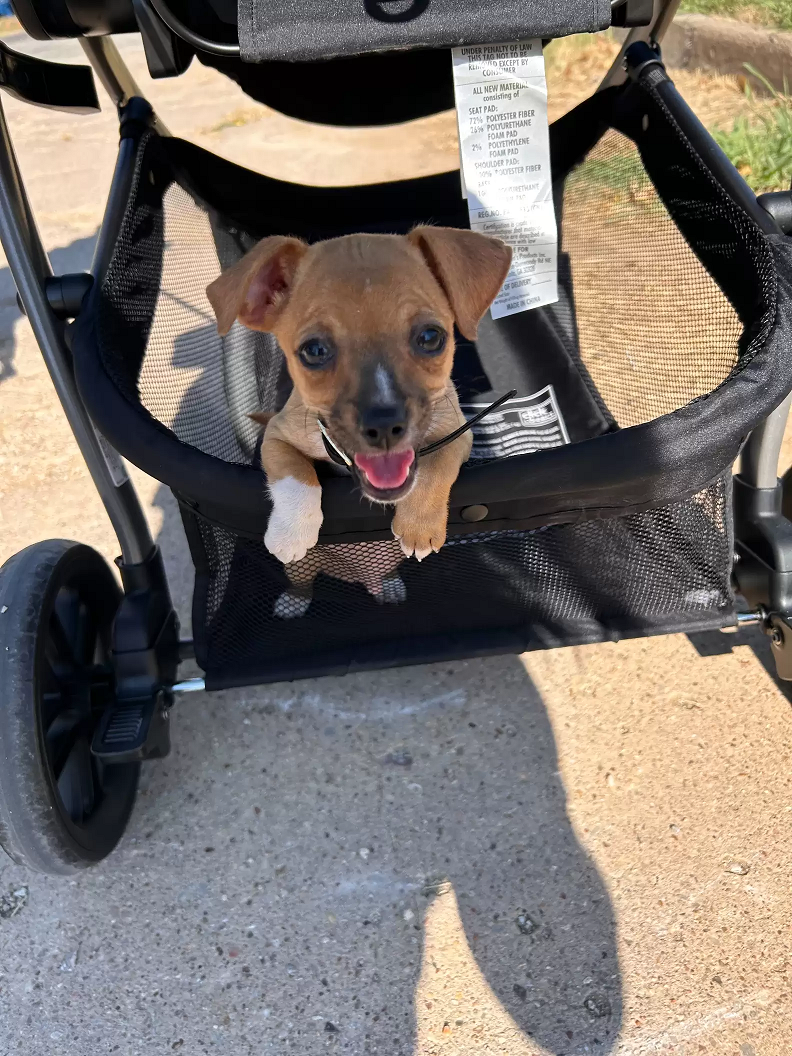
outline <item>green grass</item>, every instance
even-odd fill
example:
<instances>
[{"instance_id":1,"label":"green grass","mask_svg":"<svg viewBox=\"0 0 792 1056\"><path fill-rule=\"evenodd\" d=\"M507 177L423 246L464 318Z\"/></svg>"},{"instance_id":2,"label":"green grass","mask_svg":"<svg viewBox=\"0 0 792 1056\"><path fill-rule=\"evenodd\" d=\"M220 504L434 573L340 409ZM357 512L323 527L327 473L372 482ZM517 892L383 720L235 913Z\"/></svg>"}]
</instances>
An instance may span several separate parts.
<instances>
[{"instance_id":1,"label":"green grass","mask_svg":"<svg viewBox=\"0 0 792 1056\"><path fill-rule=\"evenodd\" d=\"M789 188L792 175L792 103L786 85L784 94L777 92L763 76L751 66L746 65L746 71L762 82L771 99L755 102L750 84L746 84L745 91L750 103L750 112L738 115L729 127L717 126L710 128L711 134L756 193ZM603 157L592 156L569 179L580 182L577 192L605 196L612 204L630 202L635 207L651 210L656 206L656 199L636 151L629 150Z\"/></svg>"},{"instance_id":2,"label":"green grass","mask_svg":"<svg viewBox=\"0 0 792 1056\"><path fill-rule=\"evenodd\" d=\"M682 0L680 11L684 13L695 13L746 20L756 24L792 30L792 0Z\"/></svg>"},{"instance_id":3,"label":"green grass","mask_svg":"<svg viewBox=\"0 0 792 1056\"><path fill-rule=\"evenodd\" d=\"M751 114L739 115L728 129L717 127L710 130L715 139L756 193L789 188L792 172L792 109L786 85L784 94L780 93L757 71L746 64L746 70L761 81L773 99L773 106L760 108L754 104ZM751 98L750 84L744 89Z\"/></svg>"}]
</instances>

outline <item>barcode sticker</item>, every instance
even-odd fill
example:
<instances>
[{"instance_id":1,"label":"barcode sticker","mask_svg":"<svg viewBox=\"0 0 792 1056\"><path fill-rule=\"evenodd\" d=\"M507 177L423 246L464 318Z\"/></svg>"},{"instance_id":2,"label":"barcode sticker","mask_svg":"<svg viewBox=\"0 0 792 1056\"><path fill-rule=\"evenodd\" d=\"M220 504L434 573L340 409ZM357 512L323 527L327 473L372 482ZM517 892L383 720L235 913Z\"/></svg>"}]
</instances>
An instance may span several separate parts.
<instances>
[{"instance_id":1,"label":"barcode sticker","mask_svg":"<svg viewBox=\"0 0 792 1056\"><path fill-rule=\"evenodd\" d=\"M468 202L471 229L503 239L513 248L512 268L490 310L494 319L557 301L557 229L552 195L547 110L547 90L541 40L526 42L453 48L453 65L464 191Z\"/></svg>"},{"instance_id":2,"label":"barcode sticker","mask_svg":"<svg viewBox=\"0 0 792 1056\"><path fill-rule=\"evenodd\" d=\"M534 394L509 400L473 427L473 445L470 460L487 460L531 453L539 450L561 446L569 443L569 436L552 385L548 385ZM462 413L469 419L490 403L461 403Z\"/></svg>"}]
</instances>

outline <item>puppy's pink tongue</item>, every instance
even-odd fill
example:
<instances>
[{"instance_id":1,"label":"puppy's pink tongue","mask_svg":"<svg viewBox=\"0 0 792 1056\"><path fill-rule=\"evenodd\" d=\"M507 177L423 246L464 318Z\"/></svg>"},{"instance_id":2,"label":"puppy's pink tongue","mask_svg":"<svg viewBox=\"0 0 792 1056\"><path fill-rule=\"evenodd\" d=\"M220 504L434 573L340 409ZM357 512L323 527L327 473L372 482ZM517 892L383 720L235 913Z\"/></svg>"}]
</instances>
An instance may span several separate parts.
<instances>
[{"instance_id":1,"label":"puppy's pink tongue","mask_svg":"<svg viewBox=\"0 0 792 1056\"><path fill-rule=\"evenodd\" d=\"M400 487L406 480L415 457L414 450L410 450L374 455L356 454L354 460L356 465L365 475L370 484L375 488L382 490L390 490Z\"/></svg>"}]
</instances>

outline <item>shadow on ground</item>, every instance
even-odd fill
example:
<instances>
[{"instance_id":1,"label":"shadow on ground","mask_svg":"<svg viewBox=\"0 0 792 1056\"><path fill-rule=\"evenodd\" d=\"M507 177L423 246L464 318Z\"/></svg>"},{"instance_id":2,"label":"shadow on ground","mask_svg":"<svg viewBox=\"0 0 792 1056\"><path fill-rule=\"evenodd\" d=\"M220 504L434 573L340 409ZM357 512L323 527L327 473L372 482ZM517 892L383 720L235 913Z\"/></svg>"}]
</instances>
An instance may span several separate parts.
<instances>
[{"instance_id":1,"label":"shadow on ground","mask_svg":"<svg viewBox=\"0 0 792 1056\"><path fill-rule=\"evenodd\" d=\"M541 1048L555 1056L611 1052L620 1028L622 1003L613 910L606 887L570 825L552 729L543 702L519 659L505 656L180 698L175 714L174 755L155 769L132 823L146 854L164 863L185 826L187 847L174 861L182 881L163 914L185 922L184 975L226 979L225 1015L252 1019L247 1036L267 1051L374 1053L409 1056L457 1035L455 1053L477 1044L518 1056ZM182 614L188 603L187 545L176 506L164 487L154 501L164 512L159 539ZM207 381L199 376L183 395L180 413L195 427L194 403ZM205 1028L184 1024L185 1050L205 1039ZM175 341L174 367L184 368L186 341ZM205 906L216 906L218 894L223 904L194 925L187 922Z\"/></svg>"},{"instance_id":2,"label":"shadow on ground","mask_svg":"<svg viewBox=\"0 0 792 1056\"><path fill-rule=\"evenodd\" d=\"M7 266L0 269L0 383L16 375L14 360L15 345L14 338L14 327L21 314L17 303L15 283ZM67 246L55 248L49 255L53 270L56 275L89 270L96 240L96 234L76 240Z\"/></svg>"},{"instance_id":3,"label":"shadow on ground","mask_svg":"<svg viewBox=\"0 0 792 1056\"><path fill-rule=\"evenodd\" d=\"M332 1037L336 1051L412 1056L416 1035L441 1042L445 1031L517 1056L536 1051L509 1026L509 1016L527 1038L556 1055L611 1052L620 1027L622 1002L613 911L604 883L570 826L552 731L542 700L518 659L508 656L183 698L177 706L173 756L153 769L133 820L133 834L161 867L173 856L173 841L187 840L177 864L180 880L159 903L163 920L178 920L183 977L208 980L196 989L207 995L224 979L223 1007L230 1025L249 1016L247 1036L269 1050L321 1053ZM427 932L425 926L450 883L460 908ZM184 1024L185 1051L207 1038L199 1016L196 1024Z\"/></svg>"},{"instance_id":4,"label":"shadow on ground","mask_svg":"<svg viewBox=\"0 0 792 1056\"><path fill-rule=\"evenodd\" d=\"M692 634L687 636L700 656L712 656L729 654L737 646L749 646L759 662L787 700L792 704L792 682L782 680L778 678L774 655L769 637L757 626L742 627L736 633L725 633L717 630Z\"/></svg>"}]
</instances>

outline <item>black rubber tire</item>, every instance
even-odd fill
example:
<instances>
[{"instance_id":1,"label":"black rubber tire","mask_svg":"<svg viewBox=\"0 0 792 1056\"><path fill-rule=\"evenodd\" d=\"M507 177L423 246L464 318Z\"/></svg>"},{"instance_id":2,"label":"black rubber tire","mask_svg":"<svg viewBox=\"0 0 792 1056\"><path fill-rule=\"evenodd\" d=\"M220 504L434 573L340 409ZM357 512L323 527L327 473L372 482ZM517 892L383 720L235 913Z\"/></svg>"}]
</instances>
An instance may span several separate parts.
<instances>
[{"instance_id":1,"label":"black rubber tire","mask_svg":"<svg viewBox=\"0 0 792 1056\"><path fill-rule=\"evenodd\" d=\"M125 828L134 803L139 773L139 764L106 766L90 755L91 738L103 710L113 694L112 668L108 660L111 626L121 595L115 577L102 557L88 546L65 540L50 540L31 545L8 560L0 569L0 845L15 862L46 874L67 875L100 861L114 848Z\"/></svg>"}]
</instances>

